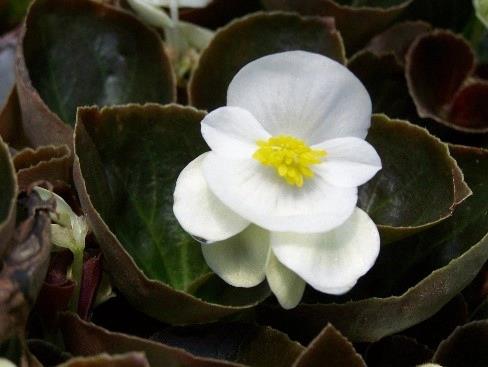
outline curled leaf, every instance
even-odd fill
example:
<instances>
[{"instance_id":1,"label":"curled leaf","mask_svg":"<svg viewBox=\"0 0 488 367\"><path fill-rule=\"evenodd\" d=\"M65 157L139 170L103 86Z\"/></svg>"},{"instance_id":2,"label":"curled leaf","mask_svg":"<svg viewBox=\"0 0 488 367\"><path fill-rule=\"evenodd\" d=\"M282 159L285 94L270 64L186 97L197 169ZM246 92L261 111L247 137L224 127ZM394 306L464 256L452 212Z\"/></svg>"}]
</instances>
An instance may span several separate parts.
<instances>
[{"instance_id":1,"label":"curled leaf","mask_svg":"<svg viewBox=\"0 0 488 367\"><path fill-rule=\"evenodd\" d=\"M382 236L383 244L406 237L424 230L450 217L458 205L468 197L471 193L456 162L450 155L448 146L422 128L401 120L391 120L384 115L375 115L366 140L373 145L382 159L383 168L373 179L360 188L359 206L365 209L379 227Z\"/></svg>"},{"instance_id":2,"label":"curled leaf","mask_svg":"<svg viewBox=\"0 0 488 367\"><path fill-rule=\"evenodd\" d=\"M69 148L65 145L59 146L42 146L35 150L30 148L26 148L17 153L13 159L14 164L17 174L18 184L21 189L25 189L39 181L47 181L53 183L57 181L70 182L71 178L71 170L72 157Z\"/></svg>"},{"instance_id":3,"label":"curled leaf","mask_svg":"<svg viewBox=\"0 0 488 367\"><path fill-rule=\"evenodd\" d=\"M412 44L406 57L406 75L410 93L415 103L419 116L425 118L430 118L443 125L461 132L470 133L488 133L488 114L486 104L482 102L488 94L488 83L471 79L475 69L475 56L468 43L461 37L447 31L434 31L420 37Z\"/></svg>"}]
</instances>

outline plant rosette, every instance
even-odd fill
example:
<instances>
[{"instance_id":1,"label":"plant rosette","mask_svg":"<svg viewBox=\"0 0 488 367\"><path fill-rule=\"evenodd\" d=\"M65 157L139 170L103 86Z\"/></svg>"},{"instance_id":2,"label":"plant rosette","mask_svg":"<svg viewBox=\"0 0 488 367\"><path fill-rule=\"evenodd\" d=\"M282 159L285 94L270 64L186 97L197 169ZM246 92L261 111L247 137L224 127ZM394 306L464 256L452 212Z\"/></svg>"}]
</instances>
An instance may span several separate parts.
<instances>
[{"instance_id":1,"label":"plant rosette","mask_svg":"<svg viewBox=\"0 0 488 367\"><path fill-rule=\"evenodd\" d=\"M266 279L282 307L287 309L295 307L302 298L306 283L321 292L335 295L347 293L373 265L379 253L380 239L376 226L366 213L357 207L358 187L372 178L381 168L381 160L373 147L365 141L371 119L371 99L361 82L344 66L324 56L302 51L290 51L263 57L248 64L236 74L228 88L227 105L211 112L202 120L201 129L203 137L211 149L194 160L180 173L174 193L174 213L183 229L195 237L201 239L203 254L210 268L226 282L237 287L253 287Z\"/></svg>"}]
</instances>

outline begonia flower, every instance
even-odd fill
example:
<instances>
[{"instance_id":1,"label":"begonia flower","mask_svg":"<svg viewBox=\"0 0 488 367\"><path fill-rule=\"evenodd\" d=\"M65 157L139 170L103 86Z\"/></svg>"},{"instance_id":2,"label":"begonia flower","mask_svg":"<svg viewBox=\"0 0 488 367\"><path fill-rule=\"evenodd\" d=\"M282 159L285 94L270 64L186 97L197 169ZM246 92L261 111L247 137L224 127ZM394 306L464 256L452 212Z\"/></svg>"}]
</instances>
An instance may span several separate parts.
<instances>
[{"instance_id":1,"label":"begonia flower","mask_svg":"<svg viewBox=\"0 0 488 367\"><path fill-rule=\"evenodd\" d=\"M283 308L294 308L302 297L306 282L321 293L342 294L350 290L373 265L379 253L380 238L376 226L366 213L357 207L358 187L372 178L381 168L381 160L373 147L365 140L371 119L371 100L364 86L346 67L324 56L302 51L290 51L263 57L248 64L238 72L228 87L227 106L212 111L202 120L201 132L211 151L200 155L182 171L177 181L174 196L174 213L184 230L202 241L203 254L210 268L229 284L238 287L253 287L266 279Z\"/></svg>"}]
</instances>

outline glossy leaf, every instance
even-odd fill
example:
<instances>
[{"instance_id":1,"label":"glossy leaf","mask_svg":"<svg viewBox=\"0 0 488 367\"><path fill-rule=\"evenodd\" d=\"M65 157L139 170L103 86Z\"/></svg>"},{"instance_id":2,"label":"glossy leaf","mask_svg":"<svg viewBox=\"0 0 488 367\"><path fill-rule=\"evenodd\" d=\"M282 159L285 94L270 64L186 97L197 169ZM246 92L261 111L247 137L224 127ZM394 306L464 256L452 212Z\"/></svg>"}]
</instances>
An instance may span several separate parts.
<instances>
[{"instance_id":1,"label":"glossy leaf","mask_svg":"<svg viewBox=\"0 0 488 367\"><path fill-rule=\"evenodd\" d=\"M265 284L255 288L241 289L229 286L212 276L208 277L209 271L201 252L200 244L180 228L173 213L173 193L177 176L189 162L208 149L200 134L200 123L205 113L189 107L149 105L142 106L133 105L103 109L87 108L79 110L75 144L76 155L74 176L81 203L104 254L107 266L114 283L135 307L160 320L173 323L183 323L212 320L254 305L270 293ZM205 292L205 284L214 283L210 288L220 290L217 294ZM188 293L198 294L198 298ZM201 299L208 299L212 304Z\"/></svg>"},{"instance_id":2,"label":"glossy leaf","mask_svg":"<svg viewBox=\"0 0 488 367\"><path fill-rule=\"evenodd\" d=\"M64 144L71 145L72 133L71 127L75 122L76 107L86 105L108 105L135 102L152 102L167 103L173 101L175 93L174 78L167 58L163 50L159 36L132 16L115 8L91 1L75 0L36 0L30 9L21 38L21 46L17 68L18 88L26 133L36 146L44 144Z\"/></svg>"},{"instance_id":3,"label":"glossy leaf","mask_svg":"<svg viewBox=\"0 0 488 367\"><path fill-rule=\"evenodd\" d=\"M355 350L352 344L337 330L329 323L322 331L310 344L294 364L293 367L320 367L326 365L329 367L340 367L344 366L355 367L366 367L364 360Z\"/></svg>"},{"instance_id":4,"label":"glossy leaf","mask_svg":"<svg viewBox=\"0 0 488 367\"><path fill-rule=\"evenodd\" d=\"M333 303L335 299L329 299L329 303L316 303L302 304L292 311L285 311L269 306L260 308L259 319L276 328L285 331L294 338L301 340L307 340L330 322L352 341L375 341L408 328L432 316L472 281L488 258L488 187L486 183L486 173L488 169L488 151L476 148L453 146L451 152L463 171L467 182L473 191L473 196L467 199L458 207L453 216L429 230L399 242L383 247L375 266L352 291L360 293L363 288L370 298L351 300L351 294L343 297L344 303ZM371 290L368 285L381 288L378 292L382 297L371 297ZM395 292L387 284L396 280L399 284ZM415 275L409 282L406 273L410 269Z\"/></svg>"},{"instance_id":5,"label":"glossy leaf","mask_svg":"<svg viewBox=\"0 0 488 367\"><path fill-rule=\"evenodd\" d=\"M242 367L250 363L254 366L286 366L285 361L294 359L304 349L297 343L292 342L283 334L268 328L255 326L241 327L239 333L235 332L222 339L212 346L212 340L202 340L202 346L197 343L198 338L194 332L195 339L189 338L185 341L183 335L185 328L180 329L180 344L176 346L171 346L157 341L135 337L123 334L110 332L93 324L82 321L76 315L64 314L61 320L61 328L67 349L76 355L91 355L104 352L113 353L123 353L135 350L144 352L151 366L211 367ZM214 352L210 353L207 349L207 356L193 354L189 351L185 350L191 343L202 352L206 347L216 348ZM200 326L200 335L205 334L206 326ZM235 359L240 361L223 360L227 357ZM191 331L187 331L187 335L191 335Z\"/></svg>"},{"instance_id":6,"label":"glossy leaf","mask_svg":"<svg viewBox=\"0 0 488 367\"><path fill-rule=\"evenodd\" d=\"M234 21L217 32L207 49L202 53L199 63L191 78L189 88L190 103L198 108L205 109L209 111L226 104L227 87L234 76L241 68L250 62L263 56L275 53L292 50L303 50L322 54L343 63L346 61L341 37L334 27L332 19L313 17L304 18L294 14L278 13L257 13Z\"/></svg>"},{"instance_id":7,"label":"glossy leaf","mask_svg":"<svg viewBox=\"0 0 488 367\"><path fill-rule=\"evenodd\" d=\"M412 1L412 0L306 0L297 1L293 0L263 0L264 5L269 9L275 10L296 11L303 15L316 15L334 17L338 29L344 38L349 54L352 54L366 44L371 37L385 29L397 18L398 18Z\"/></svg>"},{"instance_id":8,"label":"glossy leaf","mask_svg":"<svg viewBox=\"0 0 488 367\"><path fill-rule=\"evenodd\" d=\"M482 367L488 365L488 320L472 322L458 328L452 333L450 337L441 343L433 358L434 362L449 367L461 367L465 366L476 367Z\"/></svg>"},{"instance_id":9,"label":"glossy leaf","mask_svg":"<svg viewBox=\"0 0 488 367\"><path fill-rule=\"evenodd\" d=\"M382 170L370 181L360 188L359 201L359 206L366 210L376 224L380 226L383 244L406 237L430 227L442 221L451 216L456 206L470 195L470 191L462 177L462 173L456 162L450 155L447 145L431 135L424 129L404 121L388 119L385 115L374 115L367 139L375 148L382 160Z\"/></svg>"}]
</instances>

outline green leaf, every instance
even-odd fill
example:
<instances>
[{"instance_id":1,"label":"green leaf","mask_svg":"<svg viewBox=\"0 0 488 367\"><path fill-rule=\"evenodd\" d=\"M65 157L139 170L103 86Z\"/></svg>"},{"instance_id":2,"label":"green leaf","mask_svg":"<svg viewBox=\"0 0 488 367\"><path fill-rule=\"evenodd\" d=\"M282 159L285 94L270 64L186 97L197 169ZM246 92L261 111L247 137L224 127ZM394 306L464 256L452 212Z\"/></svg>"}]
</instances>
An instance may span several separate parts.
<instances>
[{"instance_id":1,"label":"green leaf","mask_svg":"<svg viewBox=\"0 0 488 367\"><path fill-rule=\"evenodd\" d=\"M3 1L0 1L0 33L4 32L10 28L21 22L26 13L31 0L7 0Z\"/></svg>"},{"instance_id":2,"label":"green leaf","mask_svg":"<svg viewBox=\"0 0 488 367\"><path fill-rule=\"evenodd\" d=\"M205 325L170 329L166 332L155 336L151 339L144 339L124 334L111 332L93 324L83 321L79 317L72 314L62 314L60 323L65 344L68 350L75 355L90 355L104 352L113 354L124 353L135 350L144 352L151 366L212 367L242 367L246 366L267 367L284 367L290 365L304 349L300 344L293 342L284 334L266 327L240 323L236 324L227 324ZM165 344L167 341L173 344Z\"/></svg>"},{"instance_id":3,"label":"green leaf","mask_svg":"<svg viewBox=\"0 0 488 367\"><path fill-rule=\"evenodd\" d=\"M375 115L366 140L374 146L382 160L382 170L371 180L360 188L359 199L359 206L365 210L379 227L382 235L383 244L406 237L430 227L451 216L456 206L472 194L462 178L462 173L454 159L450 156L448 146L422 128L400 120L391 120L384 115Z\"/></svg>"},{"instance_id":4,"label":"green leaf","mask_svg":"<svg viewBox=\"0 0 488 367\"><path fill-rule=\"evenodd\" d=\"M335 29L331 21L323 18L313 17L304 18L294 14L278 13L256 13L234 21L217 32L207 49L202 53L198 66L191 78L189 87L190 103L198 108L205 109L209 111L226 104L227 88L235 74L244 66L254 60L270 54L292 50L304 50L325 55L342 63L346 61L341 37Z\"/></svg>"},{"instance_id":5,"label":"green leaf","mask_svg":"<svg viewBox=\"0 0 488 367\"><path fill-rule=\"evenodd\" d=\"M165 54L159 36L130 14L102 4L91 1L73 0L36 0L30 9L21 38L22 45L17 70L19 95L27 134L35 145L55 143L63 143L71 145L72 133L70 126L74 125L77 106L96 105L100 106L135 102L150 102L167 103L174 100L175 92L174 78L168 59Z\"/></svg>"},{"instance_id":6,"label":"green leaf","mask_svg":"<svg viewBox=\"0 0 488 367\"><path fill-rule=\"evenodd\" d=\"M173 194L177 177L182 169L192 160L208 149L200 133L200 122L206 113L192 108L174 105L164 106L149 104L144 106L132 105L101 109L85 108L79 110L75 143L75 181L82 205L107 260L106 264L117 288L121 290L133 305L152 316L168 322L185 322L215 319L253 305L269 294L266 284L250 289L236 289L212 277L208 278L209 270L202 255L200 245L180 227L173 213ZM198 296L204 299L207 293L201 290L208 281L217 282L213 287L221 290L217 296L208 295L214 305L187 294L198 291Z\"/></svg>"},{"instance_id":7,"label":"green leaf","mask_svg":"<svg viewBox=\"0 0 488 367\"><path fill-rule=\"evenodd\" d=\"M330 297L323 299L312 298L313 301L286 312L271 306L260 308L259 320L265 322L278 329L286 331L293 339L306 340L315 335L330 322L352 341L376 341L383 337L406 329L432 316L472 281L488 258L488 185L486 185L486 173L488 169L488 150L459 146L452 146L451 151L464 173L466 181L473 191L473 196L467 199L461 204L450 218L428 230L410 238L382 247L379 258L373 268L348 295L343 296L344 303L332 303L340 300ZM388 284L397 282L396 286L390 288ZM408 276L408 271L412 272L414 276Z\"/></svg>"}]
</instances>

